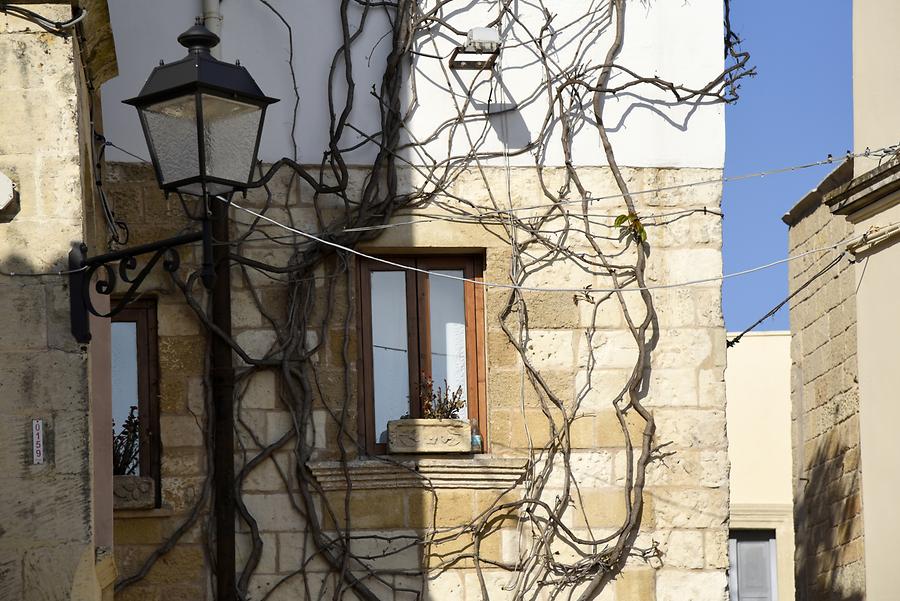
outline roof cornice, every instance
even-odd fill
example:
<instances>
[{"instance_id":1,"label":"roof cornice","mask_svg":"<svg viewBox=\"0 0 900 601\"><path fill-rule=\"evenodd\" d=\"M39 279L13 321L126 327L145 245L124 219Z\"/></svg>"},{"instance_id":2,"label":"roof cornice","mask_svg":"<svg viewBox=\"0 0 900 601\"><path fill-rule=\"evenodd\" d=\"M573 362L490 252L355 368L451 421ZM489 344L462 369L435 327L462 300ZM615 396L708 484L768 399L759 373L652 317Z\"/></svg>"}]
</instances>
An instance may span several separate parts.
<instances>
[{"instance_id":1,"label":"roof cornice","mask_svg":"<svg viewBox=\"0 0 900 601\"><path fill-rule=\"evenodd\" d=\"M852 156L843 162L823 179L814 189L809 192L786 213L782 216L782 221L789 226L793 226L817 207L822 204L824 197L837 188L841 187L852 179L854 163Z\"/></svg>"},{"instance_id":2,"label":"roof cornice","mask_svg":"<svg viewBox=\"0 0 900 601\"><path fill-rule=\"evenodd\" d=\"M825 195L823 201L831 210L834 214L847 215L855 213L900 190L900 157L895 157L885 163L842 185Z\"/></svg>"}]
</instances>

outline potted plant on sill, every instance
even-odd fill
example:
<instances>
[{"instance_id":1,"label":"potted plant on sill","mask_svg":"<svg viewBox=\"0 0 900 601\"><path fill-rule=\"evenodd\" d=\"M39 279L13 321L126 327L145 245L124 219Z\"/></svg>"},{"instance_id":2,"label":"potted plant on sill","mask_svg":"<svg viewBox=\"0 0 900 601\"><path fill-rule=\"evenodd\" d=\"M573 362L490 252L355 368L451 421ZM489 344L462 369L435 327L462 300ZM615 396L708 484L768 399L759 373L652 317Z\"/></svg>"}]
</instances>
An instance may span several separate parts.
<instances>
[{"instance_id":1,"label":"potted plant on sill","mask_svg":"<svg viewBox=\"0 0 900 601\"><path fill-rule=\"evenodd\" d=\"M400 419L388 421L388 452L393 453L472 453L472 433L470 424L466 421L458 418L459 412L466 404L461 385L452 394L445 379L443 390L440 386L435 392L432 378L422 375L420 389L420 404L422 411L422 418L410 418L406 416Z\"/></svg>"},{"instance_id":2,"label":"potted plant on sill","mask_svg":"<svg viewBox=\"0 0 900 601\"><path fill-rule=\"evenodd\" d=\"M137 406L131 406L128 415L122 425L121 429L117 434L114 421L112 431L113 443L112 447L113 455L113 500L115 509L145 509L154 507L156 496L156 484L154 478L139 474L141 426Z\"/></svg>"}]
</instances>

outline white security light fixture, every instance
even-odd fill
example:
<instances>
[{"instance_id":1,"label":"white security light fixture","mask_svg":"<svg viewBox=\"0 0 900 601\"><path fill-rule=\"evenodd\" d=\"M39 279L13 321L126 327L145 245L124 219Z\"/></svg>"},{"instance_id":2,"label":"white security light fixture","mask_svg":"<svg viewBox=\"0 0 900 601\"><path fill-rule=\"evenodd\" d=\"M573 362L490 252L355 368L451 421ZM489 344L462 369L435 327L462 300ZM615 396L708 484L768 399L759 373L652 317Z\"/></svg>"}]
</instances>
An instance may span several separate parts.
<instances>
[{"instance_id":1,"label":"white security light fixture","mask_svg":"<svg viewBox=\"0 0 900 601\"><path fill-rule=\"evenodd\" d=\"M499 32L495 28L485 27L477 27L470 30L467 35L466 45L455 48L450 58L450 68L456 70L488 70L492 69L499 55L501 45ZM460 58L460 55L469 55L473 58Z\"/></svg>"},{"instance_id":2,"label":"white security light fixture","mask_svg":"<svg viewBox=\"0 0 900 601\"><path fill-rule=\"evenodd\" d=\"M472 29L468 33L465 51L475 53L493 53L498 51L500 47L500 39L499 32L495 29L487 27L477 27Z\"/></svg>"}]
</instances>

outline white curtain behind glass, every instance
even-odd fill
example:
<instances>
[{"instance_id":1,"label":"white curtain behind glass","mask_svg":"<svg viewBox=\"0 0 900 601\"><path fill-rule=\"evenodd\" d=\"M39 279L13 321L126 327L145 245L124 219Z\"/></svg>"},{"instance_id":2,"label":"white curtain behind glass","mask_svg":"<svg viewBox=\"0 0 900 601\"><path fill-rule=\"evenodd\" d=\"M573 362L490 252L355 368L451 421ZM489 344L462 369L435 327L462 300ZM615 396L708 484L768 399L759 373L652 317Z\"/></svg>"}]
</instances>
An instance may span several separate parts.
<instances>
[{"instance_id":1,"label":"white curtain behind glass","mask_svg":"<svg viewBox=\"0 0 900 601\"><path fill-rule=\"evenodd\" d=\"M432 377L435 392L440 388L447 386L451 394L461 386L464 399L467 395L466 347L464 287L464 282L432 275L429 279L430 324ZM462 270L433 270L432 273L461 277L465 274ZM467 410L464 406L459 413L460 419L467 419Z\"/></svg>"},{"instance_id":2,"label":"white curtain behind glass","mask_svg":"<svg viewBox=\"0 0 900 601\"><path fill-rule=\"evenodd\" d=\"M387 422L401 417L409 412L409 362L407 338L406 293L406 277L403 271L378 271L371 273L371 304L372 326L374 403L375 436L378 443L387 443Z\"/></svg>"}]
</instances>

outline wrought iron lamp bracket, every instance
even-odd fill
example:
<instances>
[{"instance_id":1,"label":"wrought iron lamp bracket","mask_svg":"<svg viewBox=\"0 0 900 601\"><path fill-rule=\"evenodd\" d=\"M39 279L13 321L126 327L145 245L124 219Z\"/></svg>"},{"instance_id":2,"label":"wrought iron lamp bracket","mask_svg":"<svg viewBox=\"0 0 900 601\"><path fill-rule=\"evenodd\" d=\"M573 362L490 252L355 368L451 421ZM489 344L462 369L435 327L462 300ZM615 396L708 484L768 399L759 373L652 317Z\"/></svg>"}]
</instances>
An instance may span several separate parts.
<instances>
[{"instance_id":1,"label":"wrought iron lamp bracket","mask_svg":"<svg viewBox=\"0 0 900 601\"><path fill-rule=\"evenodd\" d=\"M88 247L83 243L72 249L68 255L71 328L72 334L79 343L87 343L91 340L89 314L101 317L111 317L120 312L136 298L141 285L156 265L162 258L164 270L173 273L179 269L181 259L177 249L181 246L206 239L209 235L208 228L204 226L204 230L92 257L87 256ZM107 312L98 311L92 301L92 286L95 293L110 297L114 294L120 281L128 285L124 293ZM139 269L137 258L143 255L151 255L148 261ZM117 269L112 266L118 264Z\"/></svg>"}]
</instances>

